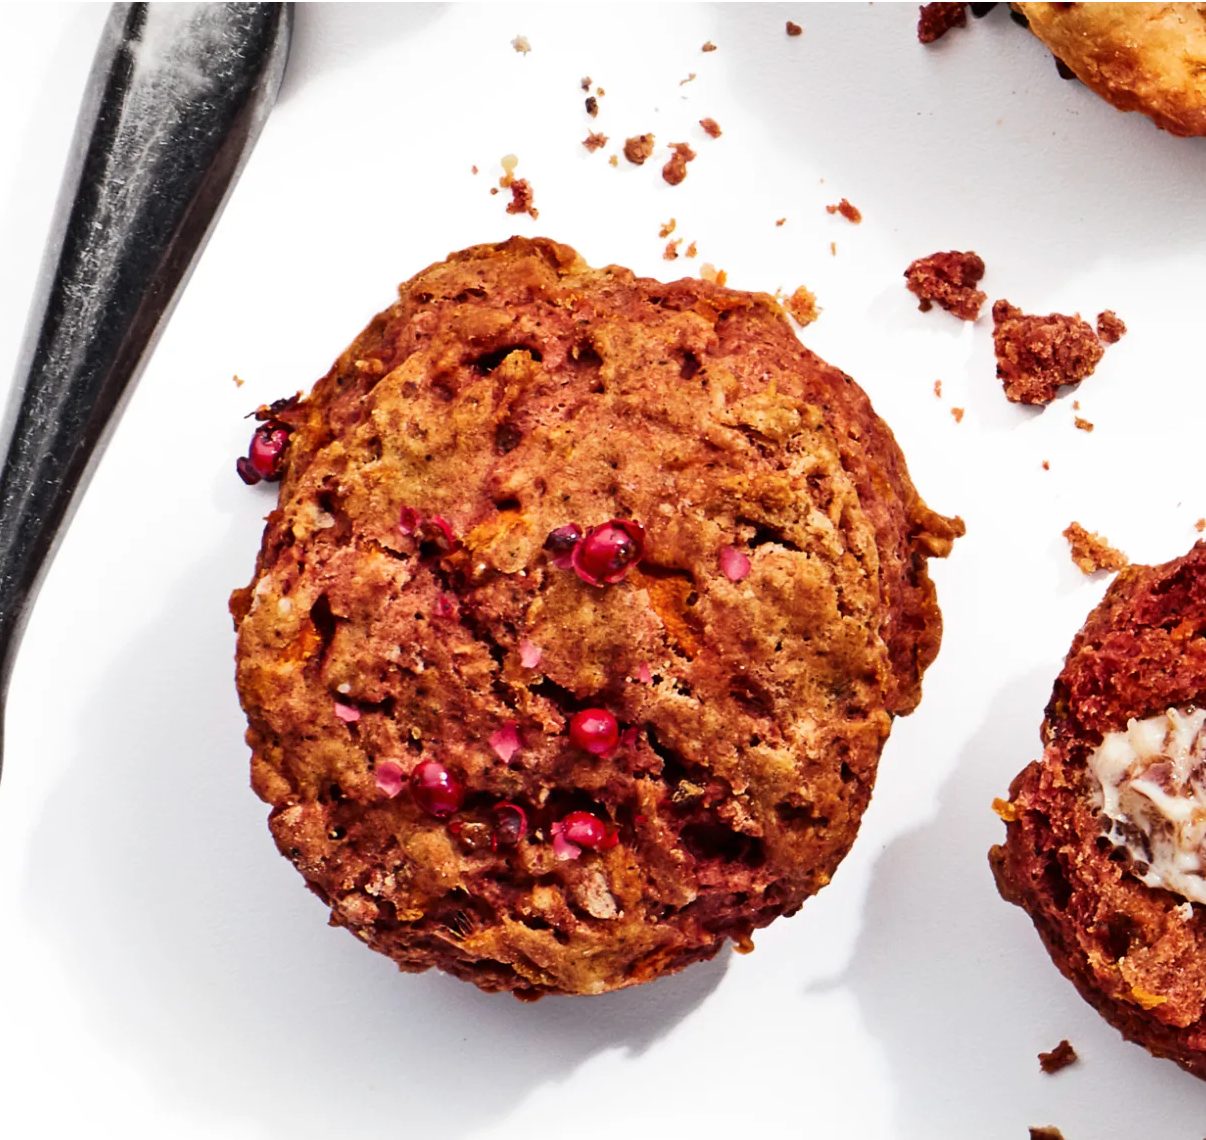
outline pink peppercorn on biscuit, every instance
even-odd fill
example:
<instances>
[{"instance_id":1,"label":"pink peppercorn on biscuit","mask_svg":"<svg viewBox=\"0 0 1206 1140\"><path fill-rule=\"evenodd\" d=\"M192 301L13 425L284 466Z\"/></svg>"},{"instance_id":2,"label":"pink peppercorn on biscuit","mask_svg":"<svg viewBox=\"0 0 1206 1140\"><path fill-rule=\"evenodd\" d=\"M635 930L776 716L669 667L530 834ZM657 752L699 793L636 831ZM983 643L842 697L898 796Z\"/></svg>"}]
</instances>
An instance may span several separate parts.
<instances>
[{"instance_id":1,"label":"pink peppercorn on biscuit","mask_svg":"<svg viewBox=\"0 0 1206 1140\"><path fill-rule=\"evenodd\" d=\"M828 881L855 837L893 716L913 710L942 630L926 558L945 555L963 525L930 512L913 488L894 438L852 380L802 348L773 299L689 279L665 285L614 266L594 271L564 244L517 238L460 252L409 280L306 398L277 408L288 442L269 474L284 476L250 586L234 593L239 692L249 720L253 788L269 805L274 840L341 924L409 972L436 966L491 991L591 994L637 984L714 955L728 938L747 948L751 931L795 910Z\"/></svg>"}]
</instances>

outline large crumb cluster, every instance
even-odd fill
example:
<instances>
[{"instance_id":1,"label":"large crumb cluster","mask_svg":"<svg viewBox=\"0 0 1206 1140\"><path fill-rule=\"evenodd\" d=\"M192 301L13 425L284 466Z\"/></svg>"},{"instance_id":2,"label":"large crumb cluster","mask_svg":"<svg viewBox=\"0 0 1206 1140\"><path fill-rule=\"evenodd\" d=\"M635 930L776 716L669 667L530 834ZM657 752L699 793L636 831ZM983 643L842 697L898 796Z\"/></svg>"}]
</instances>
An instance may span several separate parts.
<instances>
[{"instance_id":1,"label":"large crumb cluster","mask_svg":"<svg viewBox=\"0 0 1206 1140\"><path fill-rule=\"evenodd\" d=\"M816 296L804 286L799 286L787 300L785 306L793 318L802 326L809 325L817 319L820 311L816 303Z\"/></svg>"},{"instance_id":2,"label":"large crumb cluster","mask_svg":"<svg viewBox=\"0 0 1206 1140\"><path fill-rule=\"evenodd\" d=\"M1103 570L1116 571L1123 569L1129 564L1125 554L1111 546L1102 535L1089 531L1080 524L1074 521L1062 533L1070 544L1072 561L1086 576Z\"/></svg>"},{"instance_id":3,"label":"large crumb cluster","mask_svg":"<svg viewBox=\"0 0 1206 1140\"><path fill-rule=\"evenodd\" d=\"M1111 310L1106 310L1098 314L1096 324L1097 335L1104 344L1115 344L1126 334L1127 328L1124 322Z\"/></svg>"},{"instance_id":4,"label":"large crumb cluster","mask_svg":"<svg viewBox=\"0 0 1206 1140\"><path fill-rule=\"evenodd\" d=\"M1038 1058L1042 1072L1050 1075L1058 1072L1077 1061L1078 1056L1074 1048L1067 1039L1063 1039L1052 1051L1038 1053Z\"/></svg>"},{"instance_id":5,"label":"large crumb cluster","mask_svg":"<svg viewBox=\"0 0 1206 1140\"><path fill-rule=\"evenodd\" d=\"M965 26L967 5L963 3L930 3L920 6L917 31L918 40L923 44L933 43L942 37L952 28Z\"/></svg>"},{"instance_id":6,"label":"large crumb cluster","mask_svg":"<svg viewBox=\"0 0 1206 1140\"><path fill-rule=\"evenodd\" d=\"M662 169L662 177L669 185L678 185L687 177L687 164L696 158L696 152L685 142L669 144L673 154Z\"/></svg>"},{"instance_id":7,"label":"large crumb cluster","mask_svg":"<svg viewBox=\"0 0 1206 1140\"><path fill-rule=\"evenodd\" d=\"M976 287L984 276L985 268L983 260L974 252L947 251L934 254L914 260L904 273L908 289L920 299L920 308L927 312L934 303L962 320L975 321L988 296Z\"/></svg>"},{"instance_id":8,"label":"large crumb cluster","mask_svg":"<svg viewBox=\"0 0 1206 1140\"><path fill-rule=\"evenodd\" d=\"M843 197L839 203L826 206L826 210L830 215L839 214L844 218L854 224L859 224L862 220L862 215L860 210Z\"/></svg>"},{"instance_id":9,"label":"large crumb cluster","mask_svg":"<svg viewBox=\"0 0 1206 1140\"><path fill-rule=\"evenodd\" d=\"M624 156L630 163L641 165L652 155L655 143L655 136L650 133L631 137L626 139L623 149Z\"/></svg>"},{"instance_id":10,"label":"large crumb cluster","mask_svg":"<svg viewBox=\"0 0 1206 1140\"><path fill-rule=\"evenodd\" d=\"M1044 405L1054 400L1061 386L1077 383L1092 373L1105 351L1092 327L1079 317L1059 314L1028 315L1002 298L993 304L994 338L998 377L1003 383L1006 396L1013 402Z\"/></svg>"}]
</instances>

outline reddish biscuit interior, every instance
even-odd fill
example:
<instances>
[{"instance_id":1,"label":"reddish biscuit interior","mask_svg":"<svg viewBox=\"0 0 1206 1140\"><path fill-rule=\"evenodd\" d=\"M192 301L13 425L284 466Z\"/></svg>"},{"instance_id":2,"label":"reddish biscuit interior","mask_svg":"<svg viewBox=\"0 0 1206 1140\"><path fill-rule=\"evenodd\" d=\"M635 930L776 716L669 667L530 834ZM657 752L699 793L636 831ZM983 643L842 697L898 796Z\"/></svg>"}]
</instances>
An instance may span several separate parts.
<instances>
[{"instance_id":1,"label":"reddish biscuit interior","mask_svg":"<svg viewBox=\"0 0 1206 1140\"><path fill-rule=\"evenodd\" d=\"M1047 709L1043 729L1044 755L1021 773L1011 786L1006 841L991 850L990 859L1002 896L1027 910L1056 964L1093 1006L1128 1038L1206 1078L1206 915L1198 905L1187 916L1181 896L1141 884L1105 838L1093 806L1086 760L1106 732L1124 729L1129 719L1154 716L1173 706L1200 704L1206 688L1206 544L1198 543L1187 555L1159 566L1132 566L1122 571L1073 643Z\"/></svg>"},{"instance_id":2,"label":"reddish biscuit interior","mask_svg":"<svg viewBox=\"0 0 1206 1140\"><path fill-rule=\"evenodd\" d=\"M713 955L728 938L740 941L823 886L853 841L893 716L913 709L942 632L926 557L945 554L963 525L930 512L913 488L897 445L855 382L802 348L773 299L690 279L663 285L617 267L592 270L566 245L518 238L453 254L401 286L399 301L376 317L295 411L279 505L269 518L253 581L231 599L238 630L238 689L249 719L253 778L278 844L343 925L408 971L437 966L493 991L593 993L638 983ZM544 544L554 528L598 525L616 517L644 526L645 558L622 582L601 589L554 565ZM468 790L454 822L423 812L406 784L391 798L377 786L383 763L409 774L429 759L445 765ZM558 860L551 828L570 811L590 811L614 833L615 845ZM569 741L566 722L584 706L608 709L627 733L613 753L594 757ZM502 800L522 805L530 830L515 849L479 841ZM399 530L402 509L446 520L456 543L447 551ZM750 559L746 577L722 571L726 546ZM513 724L520 749L505 757L489 740ZM523 644L540 648L539 664L525 667Z\"/></svg>"}]
</instances>

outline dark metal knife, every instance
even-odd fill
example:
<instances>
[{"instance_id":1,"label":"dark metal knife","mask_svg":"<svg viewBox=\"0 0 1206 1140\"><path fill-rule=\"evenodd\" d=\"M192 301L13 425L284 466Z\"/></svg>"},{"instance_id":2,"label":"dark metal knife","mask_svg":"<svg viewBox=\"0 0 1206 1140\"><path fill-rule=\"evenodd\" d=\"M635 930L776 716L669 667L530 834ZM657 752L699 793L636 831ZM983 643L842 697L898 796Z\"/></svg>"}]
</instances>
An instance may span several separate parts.
<instances>
[{"instance_id":1,"label":"dark metal knife","mask_svg":"<svg viewBox=\"0 0 1206 1140\"><path fill-rule=\"evenodd\" d=\"M292 23L292 4L116 4L110 13L89 78L0 442L4 457L0 477L0 762L3 749L3 708L18 642L45 569L90 471L275 101L286 64Z\"/></svg>"}]
</instances>

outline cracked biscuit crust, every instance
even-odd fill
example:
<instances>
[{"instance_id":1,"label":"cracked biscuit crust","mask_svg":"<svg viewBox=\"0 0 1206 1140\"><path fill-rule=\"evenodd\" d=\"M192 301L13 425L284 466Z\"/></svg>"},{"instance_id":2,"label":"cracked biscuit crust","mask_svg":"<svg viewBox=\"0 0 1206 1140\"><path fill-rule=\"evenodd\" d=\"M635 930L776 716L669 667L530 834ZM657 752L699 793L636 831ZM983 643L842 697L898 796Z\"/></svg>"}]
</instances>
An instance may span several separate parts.
<instances>
[{"instance_id":1,"label":"cracked biscuit crust","mask_svg":"<svg viewBox=\"0 0 1206 1140\"><path fill-rule=\"evenodd\" d=\"M252 583L231 598L238 631L237 686L249 720L253 787L269 805L274 839L343 926L412 972L436 966L493 991L595 993L635 984L714 955L727 938L739 942L825 885L854 839L892 718L917 705L922 673L937 653L942 626L925 560L946 554L963 525L930 512L914 490L895 440L852 380L802 348L773 299L689 279L665 285L618 267L592 270L566 245L517 238L460 252L410 279L296 409L278 508L270 515ZM598 588L556 565L545 538L560 526L593 527L619 517L644 526L644 559L619 583ZM464 805L452 821L420 811L405 776L434 759L465 785ZM619 745L601 757L574 747L567 720L584 706L610 710L623 731ZM567 858L552 826L575 810L601 818L614 842ZM500 846L489 825L501 800L520 805L529 825L519 844ZM398 526L404 511L446 521L452 541L433 542ZM513 725L519 750L490 739Z\"/></svg>"},{"instance_id":2,"label":"cracked biscuit crust","mask_svg":"<svg viewBox=\"0 0 1206 1140\"><path fill-rule=\"evenodd\" d=\"M1206 686L1206 543L1198 543L1187 555L1159 566L1132 566L1122 570L1073 643L1047 709L1043 729L1044 755L1017 776L999 813L1008 821L1006 841L989 852L1001 896L1027 910L1054 962L1091 1005L1130 1040L1206 1079L1206 912L1173 893L1144 885L1118 860L1093 807L1087 759L1107 732L1125 730L1128 720L1157 715L1174 706L1201 705Z\"/></svg>"},{"instance_id":3,"label":"cracked biscuit crust","mask_svg":"<svg viewBox=\"0 0 1206 1140\"><path fill-rule=\"evenodd\" d=\"M1162 128L1177 136L1206 135L1206 12L1200 4L1176 3L1017 3L1012 6L1026 16L1031 31L1086 85L1121 111L1141 111Z\"/></svg>"}]
</instances>

